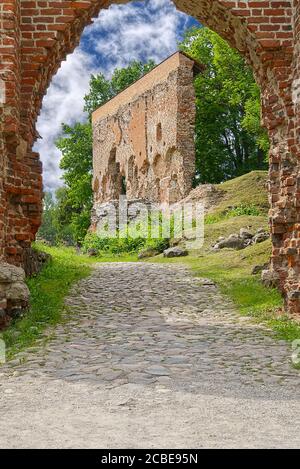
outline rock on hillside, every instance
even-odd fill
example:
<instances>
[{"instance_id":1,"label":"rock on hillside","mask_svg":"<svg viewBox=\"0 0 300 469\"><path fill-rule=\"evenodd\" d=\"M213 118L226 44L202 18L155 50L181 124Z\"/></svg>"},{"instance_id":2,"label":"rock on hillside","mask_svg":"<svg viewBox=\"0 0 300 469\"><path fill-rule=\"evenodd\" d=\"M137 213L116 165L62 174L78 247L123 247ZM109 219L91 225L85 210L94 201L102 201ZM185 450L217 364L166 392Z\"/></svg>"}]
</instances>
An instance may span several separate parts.
<instances>
[{"instance_id":1,"label":"rock on hillside","mask_svg":"<svg viewBox=\"0 0 300 469\"><path fill-rule=\"evenodd\" d=\"M243 249L253 244L257 244L266 241L270 237L269 233L262 228L259 229L253 234L248 230L244 228L241 228L239 234L235 233L230 234L227 238L221 236L217 241L215 245L214 243L213 249L216 250L227 248L236 249L238 250Z\"/></svg>"},{"instance_id":2,"label":"rock on hillside","mask_svg":"<svg viewBox=\"0 0 300 469\"><path fill-rule=\"evenodd\" d=\"M177 204L174 205L174 207L185 204L185 203L202 202L204 205L204 212L207 213L211 212L215 208L216 208L225 195L224 191L219 188L219 186L211 184L204 184L198 186L190 192L188 196Z\"/></svg>"}]
</instances>

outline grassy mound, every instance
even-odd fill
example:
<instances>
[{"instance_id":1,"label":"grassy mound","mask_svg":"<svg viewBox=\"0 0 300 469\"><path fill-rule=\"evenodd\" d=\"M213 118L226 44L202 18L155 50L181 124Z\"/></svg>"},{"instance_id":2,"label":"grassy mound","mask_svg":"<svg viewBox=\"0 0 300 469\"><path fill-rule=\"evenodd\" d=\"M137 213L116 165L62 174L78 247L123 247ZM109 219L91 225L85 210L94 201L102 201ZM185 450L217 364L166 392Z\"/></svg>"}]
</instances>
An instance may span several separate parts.
<instances>
[{"instance_id":1,"label":"grassy mound","mask_svg":"<svg viewBox=\"0 0 300 469\"><path fill-rule=\"evenodd\" d=\"M216 185L217 190L223 191L223 196L218 205L214 209L214 214L224 213L235 207L243 206L246 207L256 207L263 214L267 214L268 208L267 179L268 172L264 171L253 171L246 174L218 185Z\"/></svg>"}]
</instances>

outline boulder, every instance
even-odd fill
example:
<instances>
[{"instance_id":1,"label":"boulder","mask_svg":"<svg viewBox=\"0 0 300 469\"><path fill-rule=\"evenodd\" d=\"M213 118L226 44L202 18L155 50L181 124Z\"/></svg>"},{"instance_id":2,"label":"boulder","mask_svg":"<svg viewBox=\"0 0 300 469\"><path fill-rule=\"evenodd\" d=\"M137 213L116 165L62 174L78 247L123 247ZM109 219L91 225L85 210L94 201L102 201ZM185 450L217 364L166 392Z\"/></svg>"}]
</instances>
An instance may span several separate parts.
<instances>
[{"instance_id":1,"label":"boulder","mask_svg":"<svg viewBox=\"0 0 300 469\"><path fill-rule=\"evenodd\" d=\"M161 253L156 249L152 248L149 247L149 248L144 249L139 252L138 254L138 258L140 259L153 257Z\"/></svg>"},{"instance_id":2,"label":"boulder","mask_svg":"<svg viewBox=\"0 0 300 469\"><path fill-rule=\"evenodd\" d=\"M252 233L248 230L244 228L241 228L239 234L241 238L246 239L252 239L253 237Z\"/></svg>"},{"instance_id":3,"label":"boulder","mask_svg":"<svg viewBox=\"0 0 300 469\"><path fill-rule=\"evenodd\" d=\"M87 251L87 255L90 257L96 257L98 254L98 250L94 248L89 248Z\"/></svg>"},{"instance_id":4,"label":"boulder","mask_svg":"<svg viewBox=\"0 0 300 469\"><path fill-rule=\"evenodd\" d=\"M269 233L265 231L260 231L259 233L257 232L253 238L253 244L257 244L266 241L270 237Z\"/></svg>"},{"instance_id":5,"label":"boulder","mask_svg":"<svg viewBox=\"0 0 300 469\"><path fill-rule=\"evenodd\" d=\"M245 239L241 238L237 235L233 234L228 237L228 238L221 241L217 243L214 247L214 249L220 249L229 248L233 249L240 250L245 248L247 244L246 245Z\"/></svg>"},{"instance_id":6,"label":"boulder","mask_svg":"<svg viewBox=\"0 0 300 469\"><path fill-rule=\"evenodd\" d=\"M277 288L279 285L280 278L277 272L267 269L262 271L261 279L264 286L269 287Z\"/></svg>"},{"instance_id":7,"label":"boulder","mask_svg":"<svg viewBox=\"0 0 300 469\"><path fill-rule=\"evenodd\" d=\"M25 273L23 269L6 263L0 263L0 329L6 327L13 318L21 314L24 309L26 309L29 303L29 290L25 282Z\"/></svg>"},{"instance_id":8,"label":"boulder","mask_svg":"<svg viewBox=\"0 0 300 469\"><path fill-rule=\"evenodd\" d=\"M263 229L258 229L254 236L249 230L241 227L239 234L235 233L231 234L227 238L219 237L216 243L213 247L213 249L217 250L225 248L229 248L239 250L243 249L253 244L260 243L268 239L270 235L267 231Z\"/></svg>"},{"instance_id":9,"label":"boulder","mask_svg":"<svg viewBox=\"0 0 300 469\"><path fill-rule=\"evenodd\" d=\"M170 258L177 257L187 256L188 255L188 251L184 249L180 248L176 246L177 247L172 247L165 250L163 252L164 257Z\"/></svg>"},{"instance_id":10,"label":"boulder","mask_svg":"<svg viewBox=\"0 0 300 469\"><path fill-rule=\"evenodd\" d=\"M11 284L7 290L6 295L7 300L10 300L11 303L15 305L20 305L27 304L29 299L29 290L25 282L15 282Z\"/></svg>"},{"instance_id":11,"label":"boulder","mask_svg":"<svg viewBox=\"0 0 300 469\"><path fill-rule=\"evenodd\" d=\"M19 267L6 263L1 263L0 266L0 284L13 283L13 282L24 281L25 277L25 273L23 269Z\"/></svg>"},{"instance_id":12,"label":"boulder","mask_svg":"<svg viewBox=\"0 0 300 469\"><path fill-rule=\"evenodd\" d=\"M269 265L269 263L266 263L262 265L258 265L254 266L251 272L252 275L255 275L262 272L263 270L267 270Z\"/></svg>"}]
</instances>

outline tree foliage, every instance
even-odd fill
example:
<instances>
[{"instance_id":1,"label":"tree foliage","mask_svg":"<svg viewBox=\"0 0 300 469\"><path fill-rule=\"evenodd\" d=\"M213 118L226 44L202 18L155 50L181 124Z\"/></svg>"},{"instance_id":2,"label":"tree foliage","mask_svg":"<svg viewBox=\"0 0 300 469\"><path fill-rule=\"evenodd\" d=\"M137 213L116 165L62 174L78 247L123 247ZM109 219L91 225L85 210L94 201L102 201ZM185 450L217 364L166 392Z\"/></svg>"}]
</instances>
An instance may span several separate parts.
<instances>
[{"instance_id":1,"label":"tree foliage","mask_svg":"<svg viewBox=\"0 0 300 469\"><path fill-rule=\"evenodd\" d=\"M92 131L90 123L87 123L76 123L72 128L71 126L63 125L64 136L57 141L57 147L62 151L62 157L60 166L63 171L63 179L66 187L61 191L57 192L58 207L60 208L59 221L61 228L69 224L73 235L74 241L78 242L82 241L90 224L90 216L92 205Z\"/></svg>"},{"instance_id":2,"label":"tree foliage","mask_svg":"<svg viewBox=\"0 0 300 469\"><path fill-rule=\"evenodd\" d=\"M57 232L55 224L55 202L51 193L52 192L47 192L44 194L43 205L43 221L41 226L39 230L39 236L53 244L57 243L56 242L56 238Z\"/></svg>"},{"instance_id":3,"label":"tree foliage","mask_svg":"<svg viewBox=\"0 0 300 469\"><path fill-rule=\"evenodd\" d=\"M180 48L205 66L205 71L195 79L196 105L196 130L195 134L196 158L196 181L203 183L217 183L235 177L252 170L265 168L266 155L268 148L268 139L265 131L260 124L260 91L254 80L253 74L242 56L228 45L221 37L207 28L192 28L186 34Z\"/></svg>"}]
</instances>

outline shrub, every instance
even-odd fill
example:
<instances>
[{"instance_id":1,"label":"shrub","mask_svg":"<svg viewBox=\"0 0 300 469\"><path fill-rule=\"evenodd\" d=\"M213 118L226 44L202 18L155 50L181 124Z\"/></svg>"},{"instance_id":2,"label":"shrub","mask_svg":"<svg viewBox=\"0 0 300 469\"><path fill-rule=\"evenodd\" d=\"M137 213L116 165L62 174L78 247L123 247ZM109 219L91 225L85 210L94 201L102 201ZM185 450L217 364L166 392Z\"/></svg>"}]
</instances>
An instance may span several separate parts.
<instances>
[{"instance_id":1,"label":"shrub","mask_svg":"<svg viewBox=\"0 0 300 469\"><path fill-rule=\"evenodd\" d=\"M235 217L244 216L258 216L262 215L260 208L254 205L249 205L241 204L239 205L231 208L224 212L223 212L216 214L209 214L205 216L205 224L213 224L218 222L224 220Z\"/></svg>"},{"instance_id":2,"label":"shrub","mask_svg":"<svg viewBox=\"0 0 300 469\"><path fill-rule=\"evenodd\" d=\"M129 253L138 251L144 244L144 239L140 238L135 238L129 237L123 238L118 236L114 238L112 237L103 238L95 233L87 233L84 239L82 246L83 251L86 252L90 249L95 249L99 254L102 252L108 253L117 254L124 252Z\"/></svg>"},{"instance_id":3,"label":"shrub","mask_svg":"<svg viewBox=\"0 0 300 469\"><path fill-rule=\"evenodd\" d=\"M103 237L96 234L98 233L89 233L86 235L82 245L83 252L87 252L90 249L96 250L98 254L105 253L117 254L126 253L136 253L145 248L152 248L160 252L169 247L169 239L161 237L156 238L146 237L133 237L128 234L124 237L118 232L116 237Z\"/></svg>"}]
</instances>

